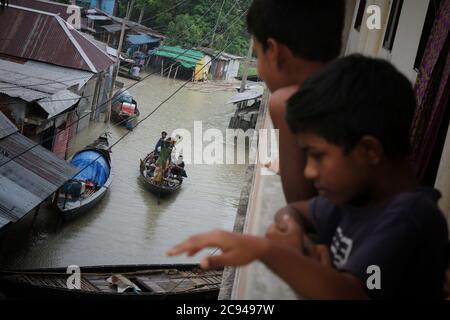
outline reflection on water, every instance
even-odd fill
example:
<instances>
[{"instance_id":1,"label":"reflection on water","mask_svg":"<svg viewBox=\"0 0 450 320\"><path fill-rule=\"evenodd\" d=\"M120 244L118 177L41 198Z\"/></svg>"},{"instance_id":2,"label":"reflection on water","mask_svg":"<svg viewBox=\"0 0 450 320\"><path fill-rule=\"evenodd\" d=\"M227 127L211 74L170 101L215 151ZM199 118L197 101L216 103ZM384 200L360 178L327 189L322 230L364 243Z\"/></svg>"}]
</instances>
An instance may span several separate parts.
<instances>
[{"instance_id":1,"label":"reflection on water","mask_svg":"<svg viewBox=\"0 0 450 320\"><path fill-rule=\"evenodd\" d=\"M155 144L162 130L171 131L182 127L193 132L194 121L203 121L203 129L216 128L225 131L233 111L233 107L224 103L233 93L229 91L206 93L188 89L184 89L132 132L112 150L113 168L115 176L111 189L103 201L91 211L73 221L65 223L60 220L57 213L44 206L34 221L32 213L8 230L0 239L0 261L4 268L23 268L67 266L71 264L81 265L122 264L145 264L191 262L199 262L201 255L191 260L185 257L169 258L164 254L169 247L194 233L206 231L212 228L232 229L246 165L187 165L188 178L179 193L156 204L158 200L139 183L139 161ZM141 111L141 118L148 114L183 83L176 81L153 76L129 90L135 96ZM80 149L106 130L111 132L113 142L127 131L123 128L96 123L85 130L72 142L71 153Z\"/></svg>"}]
</instances>

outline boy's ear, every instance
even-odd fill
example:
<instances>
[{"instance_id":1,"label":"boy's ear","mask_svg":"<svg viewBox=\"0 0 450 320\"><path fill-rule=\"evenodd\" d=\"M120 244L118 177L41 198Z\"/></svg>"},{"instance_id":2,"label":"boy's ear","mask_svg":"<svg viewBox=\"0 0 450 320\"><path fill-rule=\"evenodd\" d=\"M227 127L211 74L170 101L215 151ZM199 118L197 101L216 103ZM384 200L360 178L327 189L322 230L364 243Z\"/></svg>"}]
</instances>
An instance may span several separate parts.
<instances>
[{"instance_id":1,"label":"boy's ear","mask_svg":"<svg viewBox=\"0 0 450 320\"><path fill-rule=\"evenodd\" d=\"M270 59L270 61L274 62L278 68L281 68L285 60L282 53L283 48L278 41L277 41L273 38L268 38L267 43L267 50L268 56Z\"/></svg>"},{"instance_id":2,"label":"boy's ear","mask_svg":"<svg viewBox=\"0 0 450 320\"><path fill-rule=\"evenodd\" d=\"M360 140L358 144L358 148L362 157L371 165L378 165L382 160L384 156L384 148L381 142L377 139L371 136L363 136Z\"/></svg>"}]
</instances>

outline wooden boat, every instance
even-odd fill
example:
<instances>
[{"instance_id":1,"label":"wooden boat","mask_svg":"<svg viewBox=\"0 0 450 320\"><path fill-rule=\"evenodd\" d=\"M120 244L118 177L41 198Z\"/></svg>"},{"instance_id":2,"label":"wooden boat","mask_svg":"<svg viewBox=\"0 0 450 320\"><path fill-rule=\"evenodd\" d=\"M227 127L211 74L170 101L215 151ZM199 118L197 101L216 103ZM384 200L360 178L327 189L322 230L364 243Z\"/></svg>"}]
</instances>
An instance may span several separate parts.
<instances>
[{"instance_id":1,"label":"wooden boat","mask_svg":"<svg viewBox=\"0 0 450 320\"><path fill-rule=\"evenodd\" d=\"M0 271L0 287L3 294L10 298L64 299L92 299L96 300L109 299L142 300L189 299L202 299L217 300L222 278L222 270L202 270L196 265L133 265L129 266L113 266L81 267L80 289L69 289L68 285L77 284L71 277L73 273L68 273L65 268L6 271Z\"/></svg>"},{"instance_id":2,"label":"wooden boat","mask_svg":"<svg viewBox=\"0 0 450 320\"><path fill-rule=\"evenodd\" d=\"M112 183L113 179L112 164L108 139L106 135L100 137L93 143L75 154L72 158L70 163L79 168L80 172L71 180L66 183L57 193L54 200L54 205L64 218L71 218L85 212L94 206L104 197Z\"/></svg>"},{"instance_id":3,"label":"wooden boat","mask_svg":"<svg viewBox=\"0 0 450 320\"><path fill-rule=\"evenodd\" d=\"M128 91L120 90L115 95L113 99L111 114L112 121L117 124L120 124L131 130L136 126L138 117L140 116L140 112L138 108L138 102L129 95ZM127 97L131 104L124 101L123 97Z\"/></svg>"},{"instance_id":4,"label":"wooden boat","mask_svg":"<svg viewBox=\"0 0 450 320\"><path fill-rule=\"evenodd\" d=\"M151 164L155 162L154 153L153 151L144 158L140 160L140 179L146 188L151 192L159 197L166 196L174 193L180 189L182 185L183 180L183 176L179 176L173 177L172 175L164 179L162 184L158 184L154 182L153 178L149 176L149 172Z\"/></svg>"}]
</instances>

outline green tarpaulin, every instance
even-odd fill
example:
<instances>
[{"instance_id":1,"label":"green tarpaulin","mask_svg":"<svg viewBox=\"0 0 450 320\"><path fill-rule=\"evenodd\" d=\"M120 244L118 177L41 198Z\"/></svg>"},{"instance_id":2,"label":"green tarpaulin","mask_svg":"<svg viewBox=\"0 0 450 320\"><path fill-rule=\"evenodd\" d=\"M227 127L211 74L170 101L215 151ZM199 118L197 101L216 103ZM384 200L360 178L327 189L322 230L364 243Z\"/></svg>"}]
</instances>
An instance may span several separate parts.
<instances>
[{"instance_id":1,"label":"green tarpaulin","mask_svg":"<svg viewBox=\"0 0 450 320\"><path fill-rule=\"evenodd\" d=\"M153 55L174 59L173 60L179 61L182 66L186 68L192 69L196 67L200 60L204 58L204 54L202 52L193 50L187 50L180 47L174 46L160 46Z\"/></svg>"}]
</instances>

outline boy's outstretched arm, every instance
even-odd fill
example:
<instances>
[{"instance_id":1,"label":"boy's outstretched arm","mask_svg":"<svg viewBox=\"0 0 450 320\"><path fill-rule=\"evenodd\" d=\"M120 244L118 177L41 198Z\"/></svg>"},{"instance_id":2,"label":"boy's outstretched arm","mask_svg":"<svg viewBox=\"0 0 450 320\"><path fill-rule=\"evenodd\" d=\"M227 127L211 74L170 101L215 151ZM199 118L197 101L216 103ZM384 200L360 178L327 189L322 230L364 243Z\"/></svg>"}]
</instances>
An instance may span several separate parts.
<instances>
[{"instance_id":1,"label":"boy's outstretched arm","mask_svg":"<svg viewBox=\"0 0 450 320\"><path fill-rule=\"evenodd\" d=\"M304 176L304 170L306 162L305 157L297 143L294 133L292 134L285 119L286 115L286 105L287 101L299 88L297 85L280 89L273 93L269 102L269 110L275 129L279 129L279 167L283 190L287 203L290 203L311 198L316 194L314 187Z\"/></svg>"},{"instance_id":2,"label":"boy's outstretched arm","mask_svg":"<svg viewBox=\"0 0 450 320\"><path fill-rule=\"evenodd\" d=\"M280 246L268 239L217 230L194 236L168 251L168 255L178 255L185 252L190 256L207 247L216 247L222 249L222 254L203 258L200 266L205 269L226 266L238 266L245 265L255 260L259 260L290 285L298 295L310 299L368 299L362 282L352 275L339 272L332 268L323 266L318 262L301 254L298 250L285 246Z\"/></svg>"}]
</instances>

